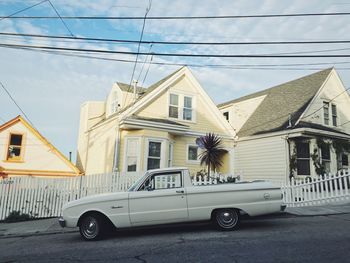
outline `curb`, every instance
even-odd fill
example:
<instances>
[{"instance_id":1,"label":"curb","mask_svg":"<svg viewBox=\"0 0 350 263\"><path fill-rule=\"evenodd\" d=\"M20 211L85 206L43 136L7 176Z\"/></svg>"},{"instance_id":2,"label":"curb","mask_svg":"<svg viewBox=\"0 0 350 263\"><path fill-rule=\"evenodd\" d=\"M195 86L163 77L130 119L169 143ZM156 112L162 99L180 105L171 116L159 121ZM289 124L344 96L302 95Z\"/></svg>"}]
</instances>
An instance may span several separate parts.
<instances>
[{"instance_id":1,"label":"curb","mask_svg":"<svg viewBox=\"0 0 350 263\"><path fill-rule=\"evenodd\" d=\"M79 232L79 230L73 229L72 230L60 231L53 231L39 232L35 232L19 234L10 234L0 235L0 239L14 238L21 237L39 236L51 235L60 234L70 233Z\"/></svg>"}]
</instances>

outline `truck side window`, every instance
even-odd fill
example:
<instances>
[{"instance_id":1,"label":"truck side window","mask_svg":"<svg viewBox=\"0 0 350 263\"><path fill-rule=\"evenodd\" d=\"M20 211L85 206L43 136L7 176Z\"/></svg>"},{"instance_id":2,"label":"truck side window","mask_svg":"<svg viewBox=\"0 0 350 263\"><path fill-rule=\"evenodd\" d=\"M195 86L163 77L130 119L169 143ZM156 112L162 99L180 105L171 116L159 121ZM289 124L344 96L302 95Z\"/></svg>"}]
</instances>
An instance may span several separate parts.
<instances>
[{"instance_id":1,"label":"truck side window","mask_svg":"<svg viewBox=\"0 0 350 263\"><path fill-rule=\"evenodd\" d=\"M151 179L150 184L151 185L153 190L161 189L182 188L181 172L173 172L171 173L167 173L157 174L153 175Z\"/></svg>"}]
</instances>

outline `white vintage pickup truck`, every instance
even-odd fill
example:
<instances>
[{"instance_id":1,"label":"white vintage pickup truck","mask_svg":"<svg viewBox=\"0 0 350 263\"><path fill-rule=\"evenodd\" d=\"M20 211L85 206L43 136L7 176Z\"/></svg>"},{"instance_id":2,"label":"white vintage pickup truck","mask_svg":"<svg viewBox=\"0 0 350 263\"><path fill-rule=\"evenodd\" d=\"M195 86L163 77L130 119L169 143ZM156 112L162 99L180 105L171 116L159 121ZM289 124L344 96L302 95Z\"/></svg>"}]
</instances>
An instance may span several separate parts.
<instances>
[{"instance_id":1,"label":"white vintage pickup truck","mask_svg":"<svg viewBox=\"0 0 350 263\"><path fill-rule=\"evenodd\" d=\"M283 210L281 189L266 181L246 182L199 186L193 186L191 180L188 169L179 167L151 170L133 184L127 192L120 192L103 194L82 198L63 205L62 214L58 221L62 227L79 227L81 236L86 240L98 240L112 227L117 229L130 227L196 221L212 220L218 228L225 230L231 230L237 227L242 213L252 216L274 213Z\"/></svg>"}]
</instances>

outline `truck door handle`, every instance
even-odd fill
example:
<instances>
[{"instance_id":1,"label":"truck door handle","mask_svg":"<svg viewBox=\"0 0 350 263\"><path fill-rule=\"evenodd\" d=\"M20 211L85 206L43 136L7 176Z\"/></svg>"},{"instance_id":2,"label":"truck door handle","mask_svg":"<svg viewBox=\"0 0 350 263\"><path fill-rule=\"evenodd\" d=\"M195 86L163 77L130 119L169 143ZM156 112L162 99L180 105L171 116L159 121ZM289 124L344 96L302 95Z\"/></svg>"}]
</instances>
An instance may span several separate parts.
<instances>
[{"instance_id":1,"label":"truck door handle","mask_svg":"<svg viewBox=\"0 0 350 263\"><path fill-rule=\"evenodd\" d=\"M177 190L176 193L179 193L184 194L184 190Z\"/></svg>"}]
</instances>

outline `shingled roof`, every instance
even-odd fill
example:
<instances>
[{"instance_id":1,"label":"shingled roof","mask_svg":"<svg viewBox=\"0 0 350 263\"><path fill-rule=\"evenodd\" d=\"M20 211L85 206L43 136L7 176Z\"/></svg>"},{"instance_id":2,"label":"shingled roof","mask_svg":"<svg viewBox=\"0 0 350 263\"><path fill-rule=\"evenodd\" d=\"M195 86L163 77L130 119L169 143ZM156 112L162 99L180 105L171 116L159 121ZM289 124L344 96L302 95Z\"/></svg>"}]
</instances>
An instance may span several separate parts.
<instances>
[{"instance_id":1,"label":"shingled roof","mask_svg":"<svg viewBox=\"0 0 350 263\"><path fill-rule=\"evenodd\" d=\"M122 91L127 92L133 93L133 86L131 86L128 84L120 82L117 82L118 85ZM146 92L147 89L140 86L137 86L137 90L142 93Z\"/></svg>"},{"instance_id":2,"label":"shingled roof","mask_svg":"<svg viewBox=\"0 0 350 263\"><path fill-rule=\"evenodd\" d=\"M265 133L282 130L288 126L289 121L289 117L291 117L292 123L295 123L326 80L333 68L329 68L300 78L262 91L252 94L218 105L219 108L247 100L265 95L267 95L239 131L237 135L243 137Z\"/></svg>"}]
</instances>

